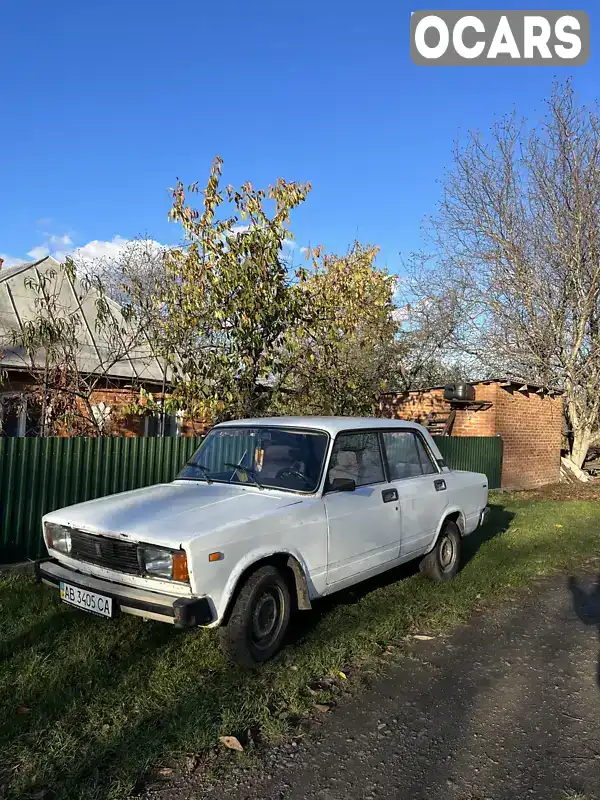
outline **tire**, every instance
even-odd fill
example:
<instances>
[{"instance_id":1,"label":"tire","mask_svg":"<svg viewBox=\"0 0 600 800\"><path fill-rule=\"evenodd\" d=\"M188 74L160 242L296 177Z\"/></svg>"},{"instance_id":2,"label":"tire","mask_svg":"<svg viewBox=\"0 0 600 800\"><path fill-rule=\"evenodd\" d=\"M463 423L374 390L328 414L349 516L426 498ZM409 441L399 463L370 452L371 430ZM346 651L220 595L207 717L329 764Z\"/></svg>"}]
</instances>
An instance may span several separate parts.
<instances>
[{"instance_id":1,"label":"tire","mask_svg":"<svg viewBox=\"0 0 600 800\"><path fill-rule=\"evenodd\" d=\"M453 521L447 521L443 526L434 547L422 560L420 566L421 571L431 579L437 581L444 581L451 580L458 572L460 567L461 539L459 528Z\"/></svg>"},{"instance_id":2,"label":"tire","mask_svg":"<svg viewBox=\"0 0 600 800\"><path fill-rule=\"evenodd\" d=\"M239 592L226 625L219 630L221 649L231 662L243 667L253 667L272 658L281 646L289 624L291 613L291 599L289 587L279 570L272 566L268 565L258 569L249 576Z\"/></svg>"}]
</instances>

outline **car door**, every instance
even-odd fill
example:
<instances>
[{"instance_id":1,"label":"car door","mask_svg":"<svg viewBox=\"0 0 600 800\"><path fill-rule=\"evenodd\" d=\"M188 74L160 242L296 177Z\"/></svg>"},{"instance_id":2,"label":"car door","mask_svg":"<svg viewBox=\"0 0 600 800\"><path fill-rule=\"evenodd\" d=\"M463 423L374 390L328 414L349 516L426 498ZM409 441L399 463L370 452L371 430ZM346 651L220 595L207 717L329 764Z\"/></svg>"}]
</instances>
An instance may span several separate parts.
<instances>
[{"instance_id":1,"label":"car door","mask_svg":"<svg viewBox=\"0 0 600 800\"><path fill-rule=\"evenodd\" d=\"M327 584L334 584L398 558L400 549L400 532L398 496L396 490L386 480L379 437L375 431L354 431L339 433L334 444L329 464L323 500L327 516L328 532L328 553ZM357 488L353 491L335 491L331 488L334 478L344 478L354 480Z\"/></svg>"},{"instance_id":2,"label":"car door","mask_svg":"<svg viewBox=\"0 0 600 800\"><path fill-rule=\"evenodd\" d=\"M448 493L444 474L440 472L421 435L416 429L406 428L382 432L382 442L387 461L391 485L397 489L400 509L401 541L400 553L402 556L417 555L428 550L433 543L439 522L448 503Z\"/></svg>"}]
</instances>

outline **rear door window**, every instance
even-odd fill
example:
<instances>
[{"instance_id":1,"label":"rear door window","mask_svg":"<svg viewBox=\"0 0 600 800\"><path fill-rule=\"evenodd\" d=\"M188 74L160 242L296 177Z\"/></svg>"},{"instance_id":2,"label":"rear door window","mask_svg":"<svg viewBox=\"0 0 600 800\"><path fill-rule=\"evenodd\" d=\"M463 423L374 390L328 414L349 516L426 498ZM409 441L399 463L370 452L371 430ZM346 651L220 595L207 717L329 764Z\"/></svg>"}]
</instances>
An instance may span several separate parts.
<instances>
[{"instance_id":1,"label":"rear door window","mask_svg":"<svg viewBox=\"0 0 600 800\"><path fill-rule=\"evenodd\" d=\"M430 457L421 439L415 431L407 430L383 431L382 437L390 472L390 477L392 481L421 476L438 472Z\"/></svg>"}]
</instances>

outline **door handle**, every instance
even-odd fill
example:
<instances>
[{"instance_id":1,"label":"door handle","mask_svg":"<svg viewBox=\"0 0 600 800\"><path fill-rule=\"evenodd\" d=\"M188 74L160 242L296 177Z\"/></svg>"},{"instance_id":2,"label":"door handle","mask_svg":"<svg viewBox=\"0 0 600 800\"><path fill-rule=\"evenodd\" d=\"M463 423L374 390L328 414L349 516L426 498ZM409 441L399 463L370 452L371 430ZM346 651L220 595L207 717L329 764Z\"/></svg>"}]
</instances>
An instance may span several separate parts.
<instances>
[{"instance_id":1,"label":"door handle","mask_svg":"<svg viewBox=\"0 0 600 800\"><path fill-rule=\"evenodd\" d=\"M446 489L446 485L445 480L441 479L439 479L434 481L434 486L437 492L438 491L442 491Z\"/></svg>"},{"instance_id":2,"label":"door handle","mask_svg":"<svg viewBox=\"0 0 600 800\"><path fill-rule=\"evenodd\" d=\"M398 491L394 488L382 490L382 498L384 503L393 502L398 500Z\"/></svg>"}]
</instances>

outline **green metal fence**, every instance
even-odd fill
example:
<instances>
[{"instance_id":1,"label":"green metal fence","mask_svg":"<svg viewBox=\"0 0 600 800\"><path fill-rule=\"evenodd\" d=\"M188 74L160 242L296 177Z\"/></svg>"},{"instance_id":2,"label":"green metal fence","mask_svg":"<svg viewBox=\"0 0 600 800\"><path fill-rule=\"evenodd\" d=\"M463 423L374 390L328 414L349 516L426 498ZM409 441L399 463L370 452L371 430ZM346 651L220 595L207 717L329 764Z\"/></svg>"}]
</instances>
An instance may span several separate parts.
<instances>
[{"instance_id":1,"label":"green metal fence","mask_svg":"<svg viewBox=\"0 0 600 800\"><path fill-rule=\"evenodd\" d=\"M446 462L451 468L486 473L490 489L500 488L501 484L502 457L503 453L503 443L501 437L433 437Z\"/></svg>"},{"instance_id":2,"label":"green metal fence","mask_svg":"<svg viewBox=\"0 0 600 800\"><path fill-rule=\"evenodd\" d=\"M44 555L40 520L42 515L57 508L118 492L172 480L199 445L202 437L160 438L10 438L0 439L0 564ZM437 437L436 442L448 465L454 468L484 472L488 477L490 488L499 488L502 462L502 440L498 437Z\"/></svg>"},{"instance_id":3,"label":"green metal fence","mask_svg":"<svg viewBox=\"0 0 600 800\"><path fill-rule=\"evenodd\" d=\"M115 437L89 438L0 438L0 564L41 556L44 552L40 519L43 514L61 507L114 493L172 480L195 450L202 438L196 437L158 438L119 438Z\"/></svg>"}]
</instances>

